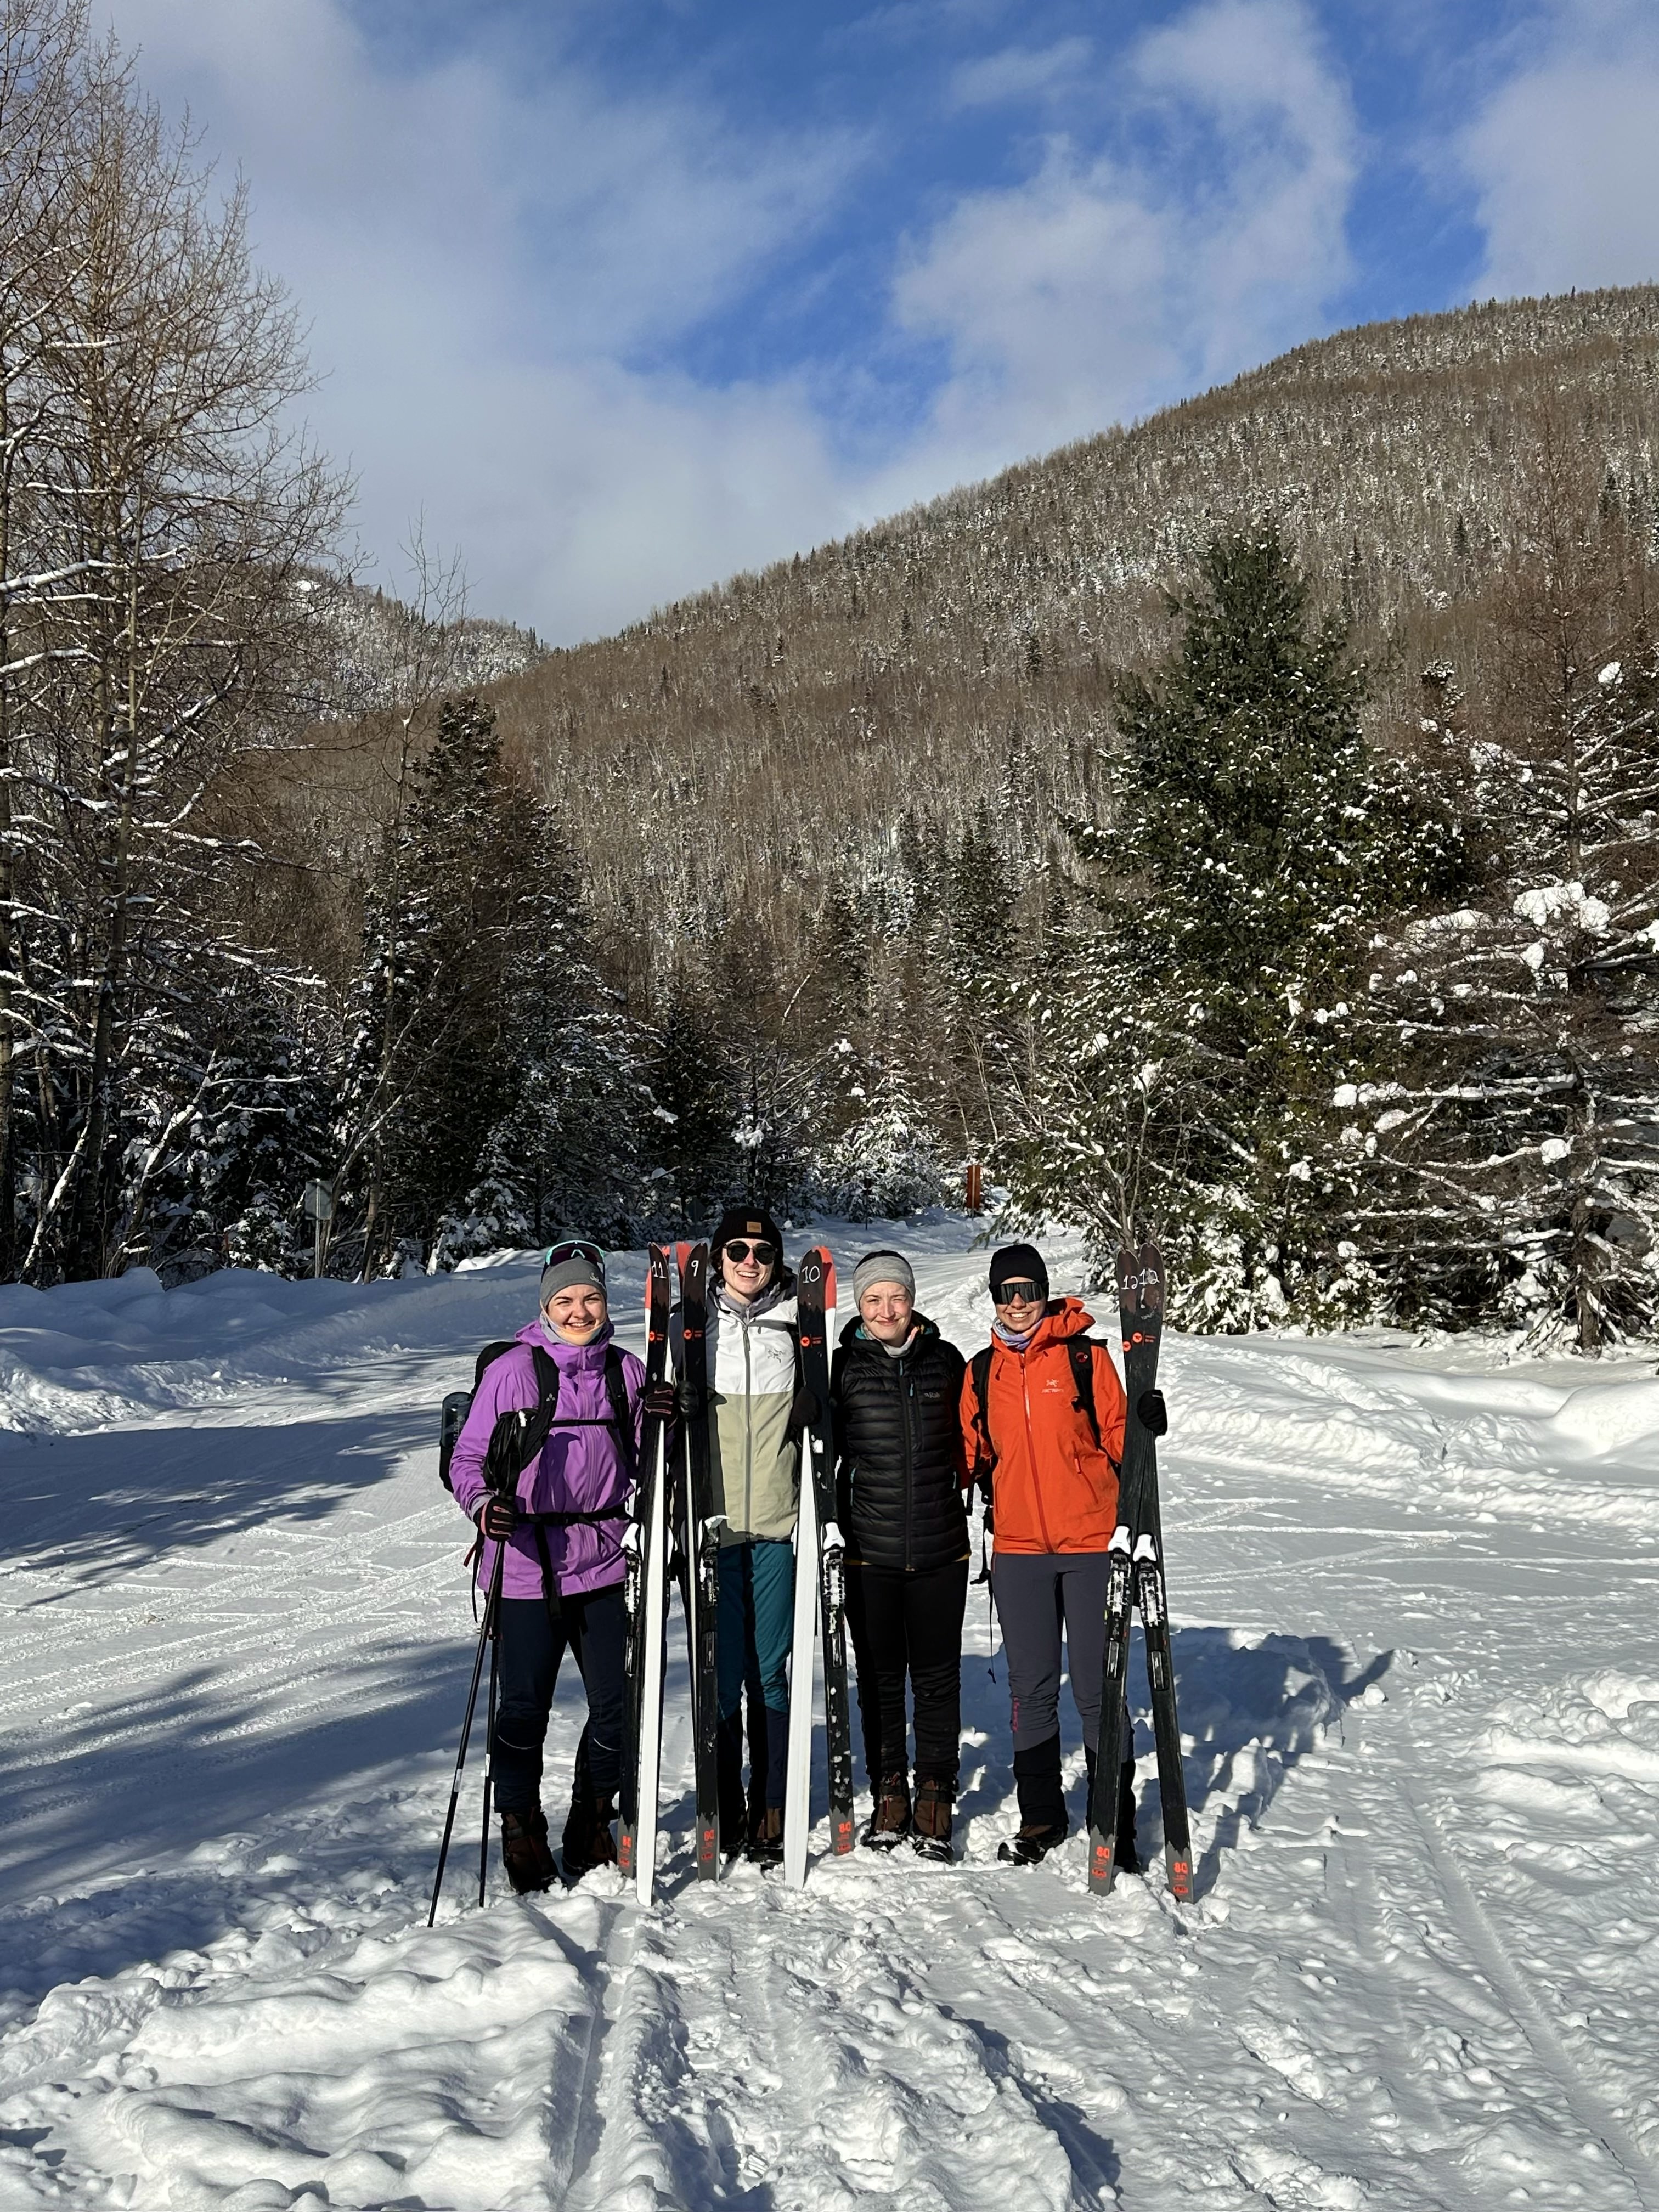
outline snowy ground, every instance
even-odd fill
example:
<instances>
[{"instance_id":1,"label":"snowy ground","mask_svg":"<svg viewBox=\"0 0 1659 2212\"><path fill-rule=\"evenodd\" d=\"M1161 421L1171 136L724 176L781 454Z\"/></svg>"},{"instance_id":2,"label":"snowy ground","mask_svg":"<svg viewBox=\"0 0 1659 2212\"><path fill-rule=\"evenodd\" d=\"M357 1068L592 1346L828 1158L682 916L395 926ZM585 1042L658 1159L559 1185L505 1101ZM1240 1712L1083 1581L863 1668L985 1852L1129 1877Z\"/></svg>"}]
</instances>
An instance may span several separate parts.
<instances>
[{"instance_id":1,"label":"snowy ground","mask_svg":"<svg viewBox=\"0 0 1659 2212\"><path fill-rule=\"evenodd\" d=\"M434 1409L478 1344L530 1310L534 1273L516 1263L451 1279L352 1289L227 1275L166 1295L149 1279L0 1296L0 2206L358 2207L880 2207L1022 2212L1117 2203L1137 2212L1659 2208L1659 1388L1651 1363L1504 1366L1494 1351L1388 1341L1176 1340L1169 1348L1164 1513L1201 1896L1185 1911L1143 1879L1103 1904L1086 1894L1080 1837L1033 1873L999 1867L994 1846L1014 1825L1003 1677L976 1592L965 1669L964 1863L816 1857L803 1894L742 1866L713 1890L691 1878L686 1729L670 1730L667 1894L647 1919L603 1874L571 1895L474 1907L476 1796L438 1929L422 1924L471 1648L460 1521L434 1481ZM914 1236L925 1306L967 1347L984 1340L982 1260L950 1223ZM562 1686L551 1751L562 1776L580 1722L577 1685ZM641 1267L622 1262L617 1304L633 1310Z\"/></svg>"}]
</instances>

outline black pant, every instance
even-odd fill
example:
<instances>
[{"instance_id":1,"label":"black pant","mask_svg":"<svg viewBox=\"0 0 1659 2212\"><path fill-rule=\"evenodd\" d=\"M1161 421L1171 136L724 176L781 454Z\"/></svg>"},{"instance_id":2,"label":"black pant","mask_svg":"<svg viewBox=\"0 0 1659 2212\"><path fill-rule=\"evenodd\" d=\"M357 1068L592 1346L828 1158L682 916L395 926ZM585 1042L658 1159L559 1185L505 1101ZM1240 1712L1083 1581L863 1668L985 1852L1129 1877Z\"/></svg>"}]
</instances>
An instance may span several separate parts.
<instances>
[{"instance_id":1,"label":"black pant","mask_svg":"<svg viewBox=\"0 0 1659 2212\"><path fill-rule=\"evenodd\" d=\"M883 1778L908 1772L905 1689L907 1671L914 1694L916 1780L939 1783L954 1793L957 1779L960 1729L960 1661L969 1562L965 1559L935 1570L908 1574L849 1564L847 1571L847 1619L854 1645L866 1761L872 1784L878 1788Z\"/></svg>"},{"instance_id":2,"label":"black pant","mask_svg":"<svg viewBox=\"0 0 1659 2212\"><path fill-rule=\"evenodd\" d=\"M567 1647L574 1652L586 1695L589 1713L575 1759L577 1775L586 1772L594 1795L602 1801L613 1796L620 1784L627 1619L622 1584L618 1583L584 1595L564 1595L556 1606L557 1629L543 1599L502 1599L501 1610L500 1693L493 1761L494 1793L499 1809L525 1814L539 1806L543 1747L560 1665Z\"/></svg>"}]
</instances>

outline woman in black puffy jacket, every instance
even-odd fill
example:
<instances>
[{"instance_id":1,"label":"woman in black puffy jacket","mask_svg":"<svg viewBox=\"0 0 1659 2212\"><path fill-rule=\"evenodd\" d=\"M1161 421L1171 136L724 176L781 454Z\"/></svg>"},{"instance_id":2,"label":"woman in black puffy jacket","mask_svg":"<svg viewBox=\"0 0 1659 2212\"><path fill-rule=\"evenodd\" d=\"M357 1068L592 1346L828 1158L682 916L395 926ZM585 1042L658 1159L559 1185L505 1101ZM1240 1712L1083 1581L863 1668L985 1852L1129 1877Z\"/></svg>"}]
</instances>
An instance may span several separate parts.
<instances>
[{"instance_id":1,"label":"woman in black puffy jacket","mask_svg":"<svg viewBox=\"0 0 1659 2212\"><path fill-rule=\"evenodd\" d=\"M914 1273L902 1255L883 1250L860 1260L852 1279L858 1314L842 1332L832 1369L841 1521L847 1540L847 1617L854 1644L866 1764L877 1803L863 1839L871 1847L891 1849L908 1835L926 1856L949 1860L958 1766L961 1645L969 1560L959 1406L964 1358L915 1307ZM906 1674L914 1696L916 1790L913 1810L907 1741Z\"/></svg>"}]
</instances>

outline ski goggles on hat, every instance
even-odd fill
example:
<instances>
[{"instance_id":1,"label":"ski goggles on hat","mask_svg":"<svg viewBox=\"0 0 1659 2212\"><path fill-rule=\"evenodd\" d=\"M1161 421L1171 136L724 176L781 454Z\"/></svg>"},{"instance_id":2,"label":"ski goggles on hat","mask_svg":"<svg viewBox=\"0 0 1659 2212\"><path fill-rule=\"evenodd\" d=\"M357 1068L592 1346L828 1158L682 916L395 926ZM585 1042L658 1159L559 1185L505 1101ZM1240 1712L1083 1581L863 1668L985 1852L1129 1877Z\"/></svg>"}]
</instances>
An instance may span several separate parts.
<instances>
[{"instance_id":1,"label":"ski goggles on hat","mask_svg":"<svg viewBox=\"0 0 1659 2212\"><path fill-rule=\"evenodd\" d=\"M597 1245L587 1240L568 1239L550 1246L544 1254L544 1268L559 1266L572 1260L581 1260L592 1264L603 1279L605 1273L604 1254Z\"/></svg>"},{"instance_id":2,"label":"ski goggles on hat","mask_svg":"<svg viewBox=\"0 0 1659 2212\"><path fill-rule=\"evenodd\" d=\"M757 1264L767 1267L778 1258L777 1248L768 1240L751 1241L747 1239L737 1238L728 1240L721 1249L724 1255L739 1264L752 1256Z\"/></svg>"},{"instance_id":3,"label":"ski goggles on hat","mask_svg":"<svg viewBox=\"0 0 1659 2212\"><path fill-rule=\"evenodd\" d=\"M1027 1279L1006 1280L993 1293L994 1304L1000 1306L1019 1303L1044 1303L1044 1294L1036 1282Z\"/></svg>"}]
</instances>

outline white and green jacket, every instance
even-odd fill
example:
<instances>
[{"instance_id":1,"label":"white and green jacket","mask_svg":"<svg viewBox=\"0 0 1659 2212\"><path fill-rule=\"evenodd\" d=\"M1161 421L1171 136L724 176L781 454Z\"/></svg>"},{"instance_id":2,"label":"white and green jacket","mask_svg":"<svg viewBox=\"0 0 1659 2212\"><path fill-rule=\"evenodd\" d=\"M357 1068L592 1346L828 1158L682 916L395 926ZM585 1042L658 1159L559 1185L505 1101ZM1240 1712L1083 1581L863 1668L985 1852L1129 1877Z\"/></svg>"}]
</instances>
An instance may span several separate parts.
<instances>
[{"instance_id":1,"label":"white and green jacket","mask_svg":"<svg viewBox=\"0 0 1659 2212\"><path fill-rule=\"evenodd\" d=\"M775 1287L763 1292L747 1308L729 1300L720 1285L710 1285L707 1334L711 1468L716 1512L725 1515L722 1544L733 1545L764 1539L789 1540L794 1533L799 1497L799 1443L787 1434L798 1382L798 1333L795 1300Z\"/></svg>"}]
</instances>

